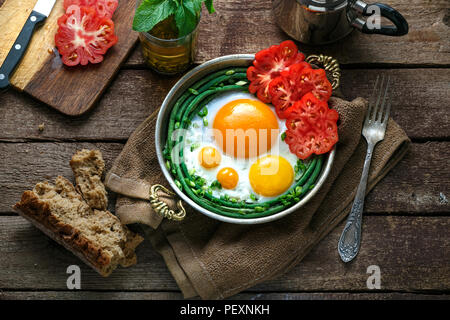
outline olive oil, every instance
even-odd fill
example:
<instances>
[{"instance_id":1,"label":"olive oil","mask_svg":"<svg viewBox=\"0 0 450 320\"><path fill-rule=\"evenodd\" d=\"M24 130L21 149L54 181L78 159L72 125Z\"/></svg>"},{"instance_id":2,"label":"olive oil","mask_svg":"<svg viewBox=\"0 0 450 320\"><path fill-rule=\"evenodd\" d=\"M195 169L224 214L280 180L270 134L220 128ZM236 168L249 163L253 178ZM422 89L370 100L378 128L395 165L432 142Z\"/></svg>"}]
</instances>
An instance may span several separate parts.
<instances>
[{"instance_id":1,"label":"olive oil","mask_svg":"<svg viewBox=\"0 0 450 320\"><path fill-rule=\"evenodd\" d=\"M159 23L148 33L140 33L140 38L144 57L146 62L151 68L160 73L171 75L185 71L193 62L195 57L197 38L197 28L189 34L183 37L178 37L178 33L173 16Z\"/></svg>"}]
</instances>

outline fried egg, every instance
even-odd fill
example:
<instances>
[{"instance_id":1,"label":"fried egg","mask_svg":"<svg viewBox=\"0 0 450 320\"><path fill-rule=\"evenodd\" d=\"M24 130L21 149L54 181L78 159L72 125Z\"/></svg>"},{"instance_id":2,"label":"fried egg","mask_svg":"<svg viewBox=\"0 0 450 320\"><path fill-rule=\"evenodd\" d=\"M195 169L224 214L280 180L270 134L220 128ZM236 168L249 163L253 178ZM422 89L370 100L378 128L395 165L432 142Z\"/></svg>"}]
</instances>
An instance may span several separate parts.
<instances>
[{"instance_id":1,"label":"fried egg","mask_svg":"<svg viewBox=\"0 0 450 320\"><path fill-rule=\"evenodd\" d=\"M242 92L227 92L212 100L205 107L209 112L204 116L195 115L185 134L185 144L183 152L185 164L189 172L205 179L207 186L211 186L216 181L220 182L222 188L212 188L213 197L224 197L251 202L263 202L278 197L287 191L294 183L294 169L298 159L296 155L291 153L288 146L282 139L282 135L285 130L285 121L277 118L272 106L264 104L251 94Z\"/></svg>"}]
</instances>

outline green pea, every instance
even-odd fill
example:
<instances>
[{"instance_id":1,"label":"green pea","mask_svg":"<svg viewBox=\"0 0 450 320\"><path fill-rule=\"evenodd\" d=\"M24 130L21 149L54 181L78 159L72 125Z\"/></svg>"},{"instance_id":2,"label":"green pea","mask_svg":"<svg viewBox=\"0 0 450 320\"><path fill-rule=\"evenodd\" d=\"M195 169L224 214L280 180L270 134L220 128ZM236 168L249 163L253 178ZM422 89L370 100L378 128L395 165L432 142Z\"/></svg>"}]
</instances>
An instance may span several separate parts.
<instances>
[{"instance_id":1,"label":"green pea","mask_svg":"<svg viewBox=\"0 0 450 320\"><path fill-rule=\"evenodd\" d=\"M195 95L199 95L199 92L196 90L192 88L187 89L189 90L189 92Z\"/></svg>"},{"instance_id":2,"label":"green pea","mask_svg":"<svg viewBox=\"0 0 450 320\"><path fill-rule=\"evenodd\" d=\"M208 113L208 109L205 107L203 107L198 113L199 116L201 117L205 117Z\"/></svg>"},{"instance_id":3,"label":"green pea","mask_svg":"<svg viewBox=\"0 0 450 320\"><path fill-rule=\"evenodd\" d=\"M192 152L200 146L200 144L199 143L195 143L191 145L190 150Z\"/></svg>"}]
</instances>

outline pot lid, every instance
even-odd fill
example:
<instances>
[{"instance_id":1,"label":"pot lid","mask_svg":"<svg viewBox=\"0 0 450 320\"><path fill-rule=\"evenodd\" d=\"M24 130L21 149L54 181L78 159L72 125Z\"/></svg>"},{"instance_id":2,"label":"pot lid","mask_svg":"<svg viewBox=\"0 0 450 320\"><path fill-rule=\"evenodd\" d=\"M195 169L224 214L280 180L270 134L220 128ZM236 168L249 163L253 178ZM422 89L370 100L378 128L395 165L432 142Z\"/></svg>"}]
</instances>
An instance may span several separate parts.
<instances>
[{"instance_id":1,"label":"pot lid","mask_svg":"<svg viewBox=\"0 0 450 320\"><path fill-rule=\"evenodd\" d=\"M326 12L327 11L335 11L340 9L346 6L348 2L348 0L297 0L299 3L314 11Z\"/></svg>"}]
</instances>

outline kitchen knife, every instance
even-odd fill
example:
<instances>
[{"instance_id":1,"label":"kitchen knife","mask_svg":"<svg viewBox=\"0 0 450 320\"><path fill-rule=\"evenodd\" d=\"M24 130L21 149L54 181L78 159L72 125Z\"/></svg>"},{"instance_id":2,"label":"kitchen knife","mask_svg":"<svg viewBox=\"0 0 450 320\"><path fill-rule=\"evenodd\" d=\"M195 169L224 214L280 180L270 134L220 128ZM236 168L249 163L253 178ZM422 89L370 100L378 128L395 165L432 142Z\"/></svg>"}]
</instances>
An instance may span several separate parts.
<instances>
[{"instance_id":1,"label":"kitchen knife","mask_svg":"<svg viewBox=\"0 0 450 320\"><path fill-rule=\"evenodd\" d=\"M9 79L14 70L22 58L30 41L32 35L37 25L43 22L49 15L56 1L57 0L38 0L35 6L29 16L20 33L9 52L0 69L0 89L6 88L9 84Z\"/></svg>"}]
</instances>

